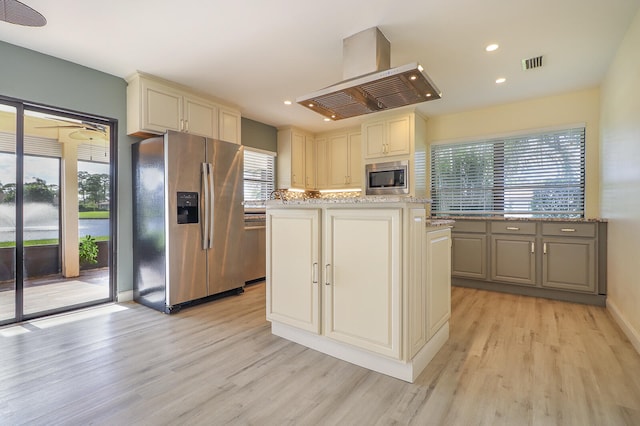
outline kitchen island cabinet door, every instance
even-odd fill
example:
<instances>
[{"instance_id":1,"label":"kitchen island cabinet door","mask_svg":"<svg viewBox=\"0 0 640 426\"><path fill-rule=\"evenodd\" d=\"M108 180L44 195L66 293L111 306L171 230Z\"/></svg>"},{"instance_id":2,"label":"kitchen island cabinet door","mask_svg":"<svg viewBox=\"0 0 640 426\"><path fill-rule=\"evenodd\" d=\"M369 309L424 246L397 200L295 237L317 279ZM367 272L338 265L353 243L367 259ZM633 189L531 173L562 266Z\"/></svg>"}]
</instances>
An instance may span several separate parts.
<instances>
[{"instance_id":1,"label":"kitchen island cabinet door","mask_svg":"<svg viewBox=\"0 0 640 426\"><path fill-rule=\"evenodd\" d=\"M451 315L451 275L449 272L451 268L451 233L449 228L426 232L426 265L425 272L426 276L427 298L426 308L428 323L428 334L427 339L433 337L438 330L448 321Z\"/></svg>"},{"instance_id":2,"label":"kitchen island cabinet door","mask_svg":"<svg viewBox=\"0 0 640 426\"><path fill-rule=\"evenodd\" d=\"M267 310L267 319L276 321L318 334L320 333L320 283L319 253L320 249L320 209L284 209L282 210L268 210L267 215L267 280L266 292Z\"/></svg>"},{"instance_id":3,"label":"kitchen island cabinet door","mask_svg":"<svg viewBox=\"0 0 640 426\"><path fill-rule=\"evenodd\" d=\"M374 209L370 210L348 209L327 209L324 225L325 240L324 249L324 270L323 301L324 333L327 337L374 352L397 359L401 356L401 209Z\"/></svg>"}]
</instances>

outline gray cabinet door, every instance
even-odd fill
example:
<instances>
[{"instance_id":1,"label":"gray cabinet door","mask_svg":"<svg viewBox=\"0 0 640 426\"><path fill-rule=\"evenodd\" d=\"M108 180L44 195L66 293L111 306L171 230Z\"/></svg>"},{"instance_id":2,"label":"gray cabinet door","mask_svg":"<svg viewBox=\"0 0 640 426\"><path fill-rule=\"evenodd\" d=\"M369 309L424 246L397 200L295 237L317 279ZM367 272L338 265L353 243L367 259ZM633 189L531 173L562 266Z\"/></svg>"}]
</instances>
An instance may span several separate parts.
<instances>
[{"instance_id":1,"label":"gray cabinet door","mask_svg":"<svg viewBox=\"0 0 640 426\"><path fill-rule=\"evenodd\" d=\"M569 238L544 238L543 243L543 272L542 287L595 293L596 275L595 241L591 239Z\"/></svg>"},{"instance_id":2,"label":"gray cabinet door","mask_svg":"<svg viewBox=\"0 0 640 426\"><path fill-rule=\"evenodd\" d=\"M476 279L487 279L486 264L486 234L458 233L452 233L452 276Z\"/></svg>"},{"instance_id":3,"label":"gray cabinet door","mask_svg":"<svg viewBox=\"0 0 640 426\"><path fill-rule=\"evenodd\" d=\"M535 244L535 238L527 236L501 235L491 235L491 280L519 284L536 286L536 267Z\"/></svg>"}]
</instances>

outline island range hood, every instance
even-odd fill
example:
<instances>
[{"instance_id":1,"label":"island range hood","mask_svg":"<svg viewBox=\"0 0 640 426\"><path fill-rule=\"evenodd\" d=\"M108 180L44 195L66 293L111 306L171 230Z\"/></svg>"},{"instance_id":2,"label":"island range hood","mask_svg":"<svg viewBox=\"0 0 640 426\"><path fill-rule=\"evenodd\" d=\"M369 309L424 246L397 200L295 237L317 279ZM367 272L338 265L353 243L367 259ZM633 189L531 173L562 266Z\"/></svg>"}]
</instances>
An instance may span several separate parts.
<instances>
[{"instance_id":1,"label":"island range hood","mask_svg":"<svg viewBox=\"0 0 640 426\"><path fill-rule=\"evenodd\" d=\"M417 62L390 69L390 43L376 26L353 35L343 40L343 81L337 84L297 98L296 102L332 120L338 120L414 104L441 98L441 93Z\"/></svg>"}]
</instances>

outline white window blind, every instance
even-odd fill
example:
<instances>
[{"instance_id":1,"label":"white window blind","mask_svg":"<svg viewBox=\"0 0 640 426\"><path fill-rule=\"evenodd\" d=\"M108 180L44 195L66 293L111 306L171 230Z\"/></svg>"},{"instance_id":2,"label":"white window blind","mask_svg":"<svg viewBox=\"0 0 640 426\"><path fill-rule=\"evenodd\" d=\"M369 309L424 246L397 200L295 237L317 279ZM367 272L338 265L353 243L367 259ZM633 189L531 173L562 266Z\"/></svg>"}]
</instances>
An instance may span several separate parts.
<instances>
[{"instance_id":1,"label":"white window blind","mask_svg":"<svg viewBox=\"0 0 640 426\"><path fill-rule=\"evenodd\" d=\"M431 177L432 213L436 215L494 215L536 217L584 217L585 162L585 128L567 129L521 136L455 144L431 145Z\"/></svg>"},{"instance_id":2,"label":"white window blind","mask_svg":"<svg viewBox=\"0 0 640 426\"><path fill-rule=\"evenodd\" d=\"M244 153L244 197L245 201L255 201L268 200L271 193L275 188L274 155L270 153L255 151L245 148Z\"/></svg>"}]
</instances>

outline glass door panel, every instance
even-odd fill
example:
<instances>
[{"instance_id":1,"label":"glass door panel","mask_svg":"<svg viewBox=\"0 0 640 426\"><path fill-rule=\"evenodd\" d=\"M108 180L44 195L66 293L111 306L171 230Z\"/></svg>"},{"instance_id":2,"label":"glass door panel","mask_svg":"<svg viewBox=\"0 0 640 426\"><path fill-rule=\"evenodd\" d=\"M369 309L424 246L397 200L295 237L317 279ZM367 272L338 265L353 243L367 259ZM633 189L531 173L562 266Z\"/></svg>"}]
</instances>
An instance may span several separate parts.
<instances>
[{"instance_id":1,"label":"glass door panel","mask_svg":"<svg viewBox=\"0 0 640 426\"><path fill-rule=\"evenodd\" d=\"M17 113L15 107L0 103L0 324L11 322L16 319L16 271L15 267L16 261L16 206L15 202L16 190L16 133Z\"/></svg>"},{"instance_id":2,"label":"glass door panel","mask_svg":"<svg viewBox=\"0 0 640 426\"><path fill-rule=\"evenodd\" d=\"M24 217L24 281L23 308L25 319L112 300L109 260L110 229L109 212L110 191L109 126L25 110L24 161L23 185L24 199L22 209Z\"/></svg>"}]
</instances>

